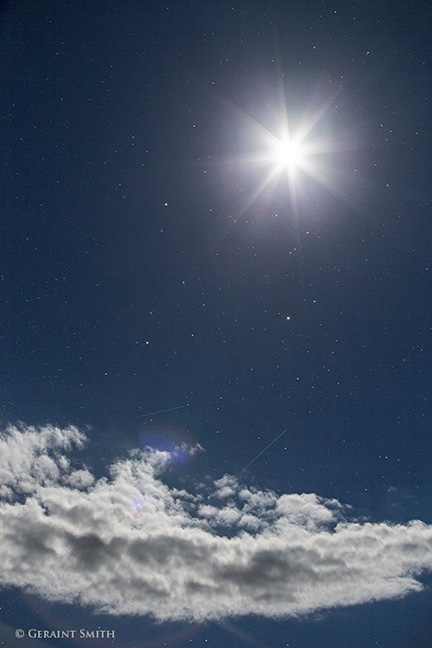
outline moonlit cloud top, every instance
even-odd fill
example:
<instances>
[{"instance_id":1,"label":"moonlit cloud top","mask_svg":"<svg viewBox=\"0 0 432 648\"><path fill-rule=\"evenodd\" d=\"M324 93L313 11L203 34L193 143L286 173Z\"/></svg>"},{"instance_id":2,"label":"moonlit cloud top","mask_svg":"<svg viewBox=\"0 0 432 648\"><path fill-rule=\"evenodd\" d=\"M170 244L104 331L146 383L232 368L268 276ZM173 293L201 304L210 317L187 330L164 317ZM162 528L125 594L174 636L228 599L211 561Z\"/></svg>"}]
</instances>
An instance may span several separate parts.
<instances>
[{"instance_id":1,"label":"moonlit cloud top","mask_svg":"<svg viewBox=\"0 0 432 648\"><path fill-rule=\"evenodd\" d=\"M148 448L112 465L106 478L96 479L85 466L76 466L70 455L86 441L84 435L74 427L63 429L48 426L40 429L9 427L0 437L0 540L1 544L0 583L4 586L15 586L40 595L48 600L79 603L110 614L149 615L158 620L202 620L251 614L272 617L298 616L316 610L402 596L423 589L418 578L422 571L432 569L432 527L416 520L406 525L359 523L346 520L347 510L336 500L323 499L314 494L277 494L248 487L229 475L190 491L172 488L163 482L164 472L170 468L171 453Z\"/></svg>"}]
</instances>

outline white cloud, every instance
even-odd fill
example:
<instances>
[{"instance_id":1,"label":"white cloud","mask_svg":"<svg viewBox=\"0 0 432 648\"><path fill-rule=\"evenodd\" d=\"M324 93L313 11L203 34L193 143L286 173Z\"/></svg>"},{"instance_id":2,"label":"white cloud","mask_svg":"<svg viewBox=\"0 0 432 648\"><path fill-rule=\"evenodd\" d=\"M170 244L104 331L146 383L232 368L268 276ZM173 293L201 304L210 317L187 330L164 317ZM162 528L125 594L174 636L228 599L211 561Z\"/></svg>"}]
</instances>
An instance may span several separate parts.
<instances>
[{"instance_id":1,"label":"white cloud","mask_svg":"<svg viewBox=\"0 0 432 648\"><path fill-rule=\"evenodd\" d=\"M58 480L65 475L70 473L69 460L60 452L70 450L73 446L82 447L86 437L74 427L63 430L50 425L40 429L24 426L20 429L10 426L6 432L0 435L0 497L11 497L18 493L31 493L40 486Z\"/></svg>"},{"instance_id":2,"label":"white cloud","mask_svg":"<svg viewBox=\"0 0 432 648\"><path fill-rule=\"evenodd\" d=\"M158 619L208 619L250 614L278 617L303 614L311 611L400 596L423 589L418 578L423 570L432 570L432 527L417 520L406 525L359 523L343 520L344 508L335 500L326 500L314 494L278 495L245 487L233 476L224 476L199 494L173 489L161 480L172 455L149 449L112 465L109 477L96 480L86 467L76 468L65 453L82 446L86 438L75 428L60 429L49 427L38 429L10 427L0 438L0 541L1 547L0 584L24 588L50 600L74 602L114 614L150 615Z\"/></svg>"}]
</instances>

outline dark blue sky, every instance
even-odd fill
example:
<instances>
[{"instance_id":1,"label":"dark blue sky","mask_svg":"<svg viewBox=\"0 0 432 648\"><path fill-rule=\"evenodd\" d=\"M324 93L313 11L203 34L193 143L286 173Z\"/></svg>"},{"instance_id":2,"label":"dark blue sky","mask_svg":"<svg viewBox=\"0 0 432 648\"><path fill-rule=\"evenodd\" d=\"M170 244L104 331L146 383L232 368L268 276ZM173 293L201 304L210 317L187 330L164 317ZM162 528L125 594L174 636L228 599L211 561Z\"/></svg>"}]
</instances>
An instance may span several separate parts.
<instances>
[{"instance_id":1,"label":"dark blue sky","mask_svg":"<svg viewBox=\"0 0 432 648\"><path fill-rule=\"evenodd\" d=\"M206 450L168 479L178 485L230 473L260 488L282 493L314 493L352 506L355 519L405 524L415 518L430 524L431 350L431 8L427 2L206 2L66 2L8 2L2 14L1 178L2 222L1 294L3 305L0 326L2 424L77 426L87 431L86 463L99 475L108 463L151 438L202 446ZM337 609L293 622L252 617L234 621L230 631L214 623L184 632L170 645L350 648L430 646L430 590L401 600ZM326 144L311 163L330 181L331 187L298 169L295 208L287 177L275 178L259 193L267 171L252 162L258 144L254 123L276 135L287 115L293 132L321 112L309 140ZM33 607L12 593L2 622L16 628ZM116 644L148 646L155 631L148 617L133 624L134 638ZM286 428L287 432L244 471L249 462ZM188 405L150 417L141 415ZM77 607L70 615L90 615Z\"/></svg>"}]
</instances>

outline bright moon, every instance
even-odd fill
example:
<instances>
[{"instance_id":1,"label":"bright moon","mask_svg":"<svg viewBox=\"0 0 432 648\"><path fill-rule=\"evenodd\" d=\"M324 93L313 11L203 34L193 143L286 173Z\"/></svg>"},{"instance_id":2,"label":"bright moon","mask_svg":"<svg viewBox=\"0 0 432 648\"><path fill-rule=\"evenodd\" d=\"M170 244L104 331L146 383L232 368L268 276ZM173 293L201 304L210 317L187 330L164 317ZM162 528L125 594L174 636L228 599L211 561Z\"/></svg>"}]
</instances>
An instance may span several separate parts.
<instances>
[{"instance_id":1,"label":"bright moon","mask_svg":"<svg viewBox=\"0 0 432 648\"><path fill-rule=\"evenodd\" d=\"M254 178L250 191L245 197L241 209L243 213L263 194L268 194L274 191L279 192L279 197L287 194L293 216L298 218L298 196L302 195L299 189L309 187L303 183L309 178L321 186L327 191L350 205L352 201L333 181L331 176L332 166L326 166L329 155L339 151L348 150L347 142L332 141L326 137L318 136L316 127L332 105L333 99L314 111L306 110L304 117L296 120L292 126L286 107L281 111L280 120L275 119L273 129L269 130L242 110L237 109L244 126L242 134L247 144L249 139L249 151L239 155L235 154L232 159L236 164L240 163L244 174Z\"/></svg>"},{"instance_id":2,"label":"bright moon","mask_svg":"<svg viewBox=\"0 0 432 648\"><path fill-rule=\"evenodd\" d=\"M293 168L299 165L303 158L304 153L300 144L292 140L288 140L284 141L278 141L274 146L274 157L276 162L283 167Z\"/></svg>"}]
</instances>

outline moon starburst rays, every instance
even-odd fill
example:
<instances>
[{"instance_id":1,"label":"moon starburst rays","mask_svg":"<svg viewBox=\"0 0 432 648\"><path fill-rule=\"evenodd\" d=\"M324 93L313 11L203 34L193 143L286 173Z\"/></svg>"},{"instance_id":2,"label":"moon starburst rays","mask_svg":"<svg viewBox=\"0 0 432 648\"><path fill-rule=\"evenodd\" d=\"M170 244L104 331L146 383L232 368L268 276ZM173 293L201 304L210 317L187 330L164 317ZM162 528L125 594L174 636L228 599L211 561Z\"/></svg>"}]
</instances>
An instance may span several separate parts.
<instances>
[{"instance_id":1,"label":"moon starburst rays","mask_svg":"<svg viewBox=\"0 0 432 648\"><path fill-rule=\"evenodd\" d=\"M246 126L244 135L249 151L237 159L245 176L253 177L255 181L247 196L243 201L243 213L247 210L264 194L271 194L275 191L280 192L285 184L292 214L297 218L300 189L305 190L311 186L304 182L308 177L327 191L347 203L352 203L348 196L332 180L331 166L328 166L329 156L337 151L344 151L347 147L317 133L318 127L324 115L330 109L328 104L307 119L303 118L295 129L288 122L285 109L279 128L272 132L241 111L241 117Z\"/></svg>"}]
</instances>

